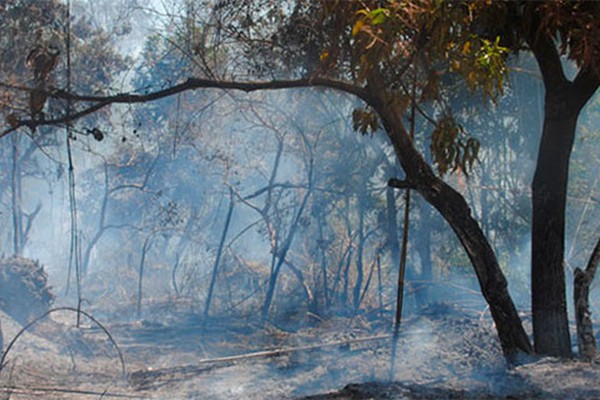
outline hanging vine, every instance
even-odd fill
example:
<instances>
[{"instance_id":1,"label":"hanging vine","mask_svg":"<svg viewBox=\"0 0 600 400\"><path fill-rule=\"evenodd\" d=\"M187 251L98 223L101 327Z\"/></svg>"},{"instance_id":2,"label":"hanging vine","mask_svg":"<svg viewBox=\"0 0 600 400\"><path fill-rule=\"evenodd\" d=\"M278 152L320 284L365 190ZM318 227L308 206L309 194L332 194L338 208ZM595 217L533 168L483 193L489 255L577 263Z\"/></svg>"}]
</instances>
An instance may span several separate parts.
<instances>
[{"instance_id":1,"label":"hanging vine","mask_svg":"<svg viewBox=\"0 0 600 400\"><path fill-rule=\"evenodd\" d=\"M80 316L82 299L81 294L81 286L80 263L78 228L76 194L75 190L76 186L71 141L73 137L72 127L70 123L66 123L66 147L68 167L68 184L69 188L70 220L71 224L70 235L69 265L67 279L67 294L70 287L70 279L73 269L75 270L76 288L77 299L78 301L77 308L78 312L77 317L77 327L80 323ZM71 93L71 13L71 1L68 0L66 10L65 38L66 54L66 84L67 92ZM66 104L66 114L68 120L71 115L72 103L71 99L67 99Z\"/></svg>"}]
</instances>

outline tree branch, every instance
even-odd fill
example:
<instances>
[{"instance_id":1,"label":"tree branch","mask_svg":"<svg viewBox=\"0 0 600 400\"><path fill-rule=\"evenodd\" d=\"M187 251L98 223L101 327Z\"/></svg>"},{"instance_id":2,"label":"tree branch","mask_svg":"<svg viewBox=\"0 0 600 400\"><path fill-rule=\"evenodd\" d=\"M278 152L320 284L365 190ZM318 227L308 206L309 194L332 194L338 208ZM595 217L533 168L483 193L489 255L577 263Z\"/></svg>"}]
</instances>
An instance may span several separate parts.
<instances>
[{"instance_id":1,"label":"tree branch","mask_svg":"<svg viewBox=\"0 0 600 400\"><path fill-rule=\"evenodd\" d=\"M579 108L583 107L587 102L595 93L600 86L600 76L597 70L592 67L588 66L581 69L573 81L572 89L572 93Z\"/></svg>"},{"instance_id":2,"label":"tree branch","mask_svg":"<svg viewBox=\"0 0 600 400\"><path fill-rule=\"evenodd\" d=\"M588 262L588 264L585 271L588 275L591 281L594 277L595 276L598 265L600 262L600 240L599 238L597 242Z\"/></svg>"},{"instance_id":3,"label":"tree branch","mask_svg":"<svg viewBox=\"0 0 600 400\"><path fill-rule=\"evenodd\" d=\"M366 102L370 102L370 95L361 87L347 82L315 77L292 80L281 80L250 82L224 81L195 78L189 78L184 82L168 88L145 94L126 93L107 96L82 95L61 90L54 90L47 92L49 97L80 102L93 102L94 104L69 115L46 120L37 121L30 119L18 121L18 126L0 132L0 138L7 135L21 126L26 126L33 130L36 126L51 125L58 125L72 122L91 114L111 104L130 104L151 102L183 92L210 88L228 90L237 90L248 92L263 90L275 90L312 87L322 87L337 90L355 95Z\"/></svg>"},{"instance_id":4,"label":"tree branch","mask_svg":"<svg viewBox=\"0 0 600 400\"><path fill-rule=\"evenodd\" d=\"M388 186L399 189L417 189L417 185L409 180L400 180L396 178L390 178L388 182Z\"/></svg>"},{"instance_id":5,"label":"tree branch","mask_svg":"<svg viewBox=\"0 0 600 400\"><path fill-rule=\"evenodd\" d=\"M543 30L540 17L535 9L538 5L534 2L527 6L526 13L530 13L531 24L528 28L524 35L527 43L534 54L541 72L544 83L547 90L554 88L559 89L569 82L564 73L561 62L559 53L551 36Z\"/></svg>"}]
</instances>

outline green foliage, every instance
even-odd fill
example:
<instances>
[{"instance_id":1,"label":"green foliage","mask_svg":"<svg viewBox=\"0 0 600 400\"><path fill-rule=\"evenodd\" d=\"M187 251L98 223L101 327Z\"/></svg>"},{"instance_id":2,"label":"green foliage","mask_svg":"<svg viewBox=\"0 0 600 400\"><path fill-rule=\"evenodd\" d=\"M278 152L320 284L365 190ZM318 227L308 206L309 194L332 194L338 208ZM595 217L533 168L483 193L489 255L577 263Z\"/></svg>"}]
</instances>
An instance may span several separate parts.
<instances>
[{"instance_id":1,"label":"green foliage","mask_svg":"<svg viewBox=\"0 0 600 400\"><path fill-rule=\"evenodd\" d=\"M500 39L499 35L494 41L472 35L471 39L467 39L462 46L462 50L455 55L451 60L451 70L460 74L464 79L470 90L474 91L480 89L484 95L494 99L499 95L504 94L505 78L508 71L505 61L508 53L508 49L500 45Z\"/></svg>"},{"instance_id":2,"label":"green foliage","mask_svg":"<svg viewBox=\"0 0 600 400\"><path fill-rule=\"evenodd\" d=\"M482 19L488 20L490 16L496 9L491 3L479 1L423 1L389 0L386 6L372 9L367 6L356 11L352 31L357 51L362 54L357 57L358 76L363 77L369 69L383 62L392 68L410 64L420 68L441 70L445 73L455 73L460 74L470 89L482 91L485 96L494 99L503 93L507 71L506 62L509 49L501 44L501 36L490 37L473 33L478 31L478 25ZM419 65L411 61L416 59L426 63ZM430 72L424 76L433 76Z\"/></svg>"}]
</instances>

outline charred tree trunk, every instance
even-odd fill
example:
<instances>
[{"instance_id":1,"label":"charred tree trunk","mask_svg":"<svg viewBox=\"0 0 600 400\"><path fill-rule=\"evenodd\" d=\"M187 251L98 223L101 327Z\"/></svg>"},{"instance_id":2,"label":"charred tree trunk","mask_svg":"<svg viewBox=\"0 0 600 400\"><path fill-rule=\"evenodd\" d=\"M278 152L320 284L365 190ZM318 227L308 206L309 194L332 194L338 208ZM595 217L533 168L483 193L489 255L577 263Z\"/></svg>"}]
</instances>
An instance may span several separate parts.
<instances>
[{"instance_id":1,"label":"charred tree trunk","mask_svg":"<svg viewBox=\"0 0 600 400\"><path fill-rule=\"evenodd\" d=\"M421 268L421 272L419 278L420 284L416 293L416 299L419 307L424 307L430 300L430 294L434 279L433 276L433 265L431 257L431 237L432 229L431 225L433 221L431 217L429 205L425 204L421 201L420 208L420 219L421 223L419 228L421 233L419 236L417 250L419 254Z\"/></svg>"},{"instance_id":2,"label":"charred tree trunk","mask_svg":"<svg viewBox=\"0 0 600 400\"><path fill-rule=\"evenodd\" d=\"M392 265L398 265L400 256L400 241L398 235L399 230L396 201L396 197L393 188L388 187L386 191L386 202L387 230L387 239L390 252L391 262Z\"/></svg>"},{"instance_id":3,"label":"charred tree trunk","mask_svg":"<svg viewBox=\"0 0 600 400\"><path fill-rule=\"evenodd\" d=\"M143 285L143 278L145 267L145 262L147 253L150 249L152 244L152 239L160 232L153 232L147 236L142 247L140 262L138 273L138 286L136 304L136 317L141 319L142 309Z\"/></svg>"},{"instance_id":4,"label":"charred tree trunk","mask_svg":"<svg viewBox=\"0 0 600 400\"><path fill-rule=\"evenodd\" d=\"M503 351L506 356L511 357L519 351L531 353L532 349L528 338L524 330L519 316L508 291L506 279L499 266L494 253L490 245L478 224L471 215L471 211L463 197L443 181L429 172L425 175L412 178L407 181L390 180L392 186L406 188L407 184L413 187L436 208L448 223L458 237L470 260L475 270L482 293L489 307L496 326Z\"/></svg>"},{"instance_id":5,"label":"charred tree trunk","mask_svg":"<svg viewBox=\"0 0 600 400\"><path fill-rule=\"evenodd\" d=\"M221 257L222 255L225 242L228 232L230 225L235 204L234 201L234 193L232 188L229 188L229 194L230 200L228 209L222 233L214 263L208 290L204 311L204 318L207 319L208 318L214 290L219 269Z\"/></svg>"},{"instance_id":6,"label":"charred tree trunk","mask_svg":"<svg viewBox=\"0 0 600 400\"><path fill-rule=\"evenodd\" d=\"M589 294L590 286L594 278L600 259L600 238L593 251L585 271L578 268L574 270L574 299L576 320L578 347L580 357L586 361L592 361L597 355L597 349L589 305Z\"/></svg>"},{"instance_id":7,"label":"charred tree trunk","mask_svg":"<svg viewBox=\"0 0 600 400\"><path fill-rule=\"evenodd\" d=\"M326 218L321 209L317 209L319 223L317 223L318 237L318 248L320 260L320 265L322 278L322 290L324 309L328 310L330 306L330 299L328 279L327 256L326 250L327 246L323 230L323 225L325 225L320 222L325 220ZM315 296L315 301L318 301L316 297Z\"/></svg>"},{"instance_id":8,"label":"charred tree trunk","mask_svg":"<svg viewBox=\"0 0 600 400\"><path fill-rule=\"evenodd\" d=\"M430 203L443 217L449 224L459 239L475 270L482 293L488 304L498 332L499 338L504 354L510 358L520 351L531 353L532 349L527 335L524 330L519 316L507 288L507 282L490 245L476 220L472 217L470 208L463 197L456 191L433 173L431 168L414 146L402 121L402 112L391 100L386 98L383 90L380 77L373 76L369 82L370 96L369 103L373 106L380 116L393 145L397 156L406 174L406 178L402 181L395 179L390 180L390 186L404 189L409 188L414 189Z\"/></svg>"},{"instance_id":9,"label":"charred tree trunk","mask_svg":"<svg viewBox=\"0 0 600 400\"><path fill-rule=\"evenodd\" d=\"M565 94L554 93L546 95L546 114L537 163L532 186L532 311L535 348L537 353L566 357L571 357L571 343L567 316L564 259L565 216L569 161L575 133L577 114L569 113L559 97Z\"/></svg>"},{"instance_id":10,"label":"charred tree trunk","mask_svg":"<svg viewBox=\"0 0 600 400\"><path fill-rule=\"evenodd\" d=\"M364 271L363 258L365 242L365 226L364 219L365 221L364 198L365 194L360 192L358 202L359 223L358 232L358 241L356 259L356 273L357 271L356 279L353 290L353 306L355 311L358 311L360 304L360 298L364 277Z\"/></svg>"},{"instance_id":11,"label":"charred tree trunk","mask_svg":"<svg viewBox=\"0 0 600 400\"><path fill-rule=\"evenodd\" d=\"M534 14L527 39L540 69L546 91L544 111L544 123L536 168L532 185L532 204L533 208L532 229L532 310L535 351L541 354L568 357L572 356L566 304L564 261L564 242L566 199L569 163L575 135L577 120L582 108L596 91L600 83L600 76L590 67L582 68L573 81L569 81L564 73L559 53L553 40L541 27L541 20Z\"/></svg>"},{"instance_id":12,"label":"charred tree trunk","mask_svg":"<svg viewBox=\"0 0 600 400\"><path fill-rule=\"evenodd\" d=\"M508 356L512 356L520 350L526 353L531 353L532 349L527 335L524 330L519 316L508 291L506 278L502 272L492 249L478 224L471 215L471 211L463 197L457 192L439 179L429 187L420 189L419 193L425 197L440 213L455 232L464 248L475 270L482 293L490 308L504 353Z\"/></svg>"}]
</instances>

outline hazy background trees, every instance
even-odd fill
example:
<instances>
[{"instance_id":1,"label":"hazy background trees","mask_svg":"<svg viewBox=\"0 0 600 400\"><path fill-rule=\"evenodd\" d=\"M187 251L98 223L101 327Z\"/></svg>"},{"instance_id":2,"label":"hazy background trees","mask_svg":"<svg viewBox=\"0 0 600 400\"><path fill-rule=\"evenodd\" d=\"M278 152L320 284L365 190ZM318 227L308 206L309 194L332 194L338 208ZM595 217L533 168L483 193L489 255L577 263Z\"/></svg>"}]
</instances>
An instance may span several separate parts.
<instances>
[{"instance_id":1,"label":"hazy background trees","mask_svg":"<svg viewBox=\"0 0 600 400\"><path fill-rule=\"evenodd\" d=\"M388 178L403 175L382 129L362 135L352 128L351 113L363 105L348 95L296 89L277 93L240 93L216 90L185 92L151 103L117 106L79 122L73 140L83 296L97 312L118 312L127 318L173 307L209 316L262 314L262 318L283 323L316 322L334 314L354 315L374 312L389 316L394 302L403 196L387 187ZM286 3L259 14L261 3L223 2L213 8L187 1L143 6L132 3L125 11L113 14L88 2L73 7L72 75L74 92L103 95L132 90L145 93L167 88L191 76L213 78L296 77L322 70L317 44L333 40L300 23L288 26L291 32L307 40L302 47L285 35L271 36L285 18ZM430 147L432 122L450 108L465 132L480 142L478 160L470 171L458 170L443 177L466 198L511 282L511 291L522 309L528 309L531 209L530 188L543 120L543 84L536 64L528 53L511 60L512 71L503 96L485 108L461 81L449 82L442 102L423 104L416 122L415 145L431 163L434 158ZM1 140L2 217L11 224L2 224L2 251L38 259L49 268L53 284L63 292L66 281L70 224L66 174L65 133L61 127L38 127L34 133L24 128ZM408 268L409 311L438 301L455 302L484 311L467 258L447 224L421 198L412 204ZM580 136L575 145L569 192L566 259L568 268L584 265L595 240L597 221L597 100L586 108L580 120ZM64 8L57 2L6 2L3 47L2 83L25 86L33 78L24 61L36 41L37 27L64 43ZM21 90L3 86L2 116L29 114L28 100ZM65 47L51 78L55 87L65 87ZM44 111L50 116L63 110L66 102L50 98ZM290 40L273 45L277 58L260 46L262 40ZM101 143L93 139L94 127L104 133ZM138 29L141 18L154 26Z\"/></svg>"}]
</instances>

